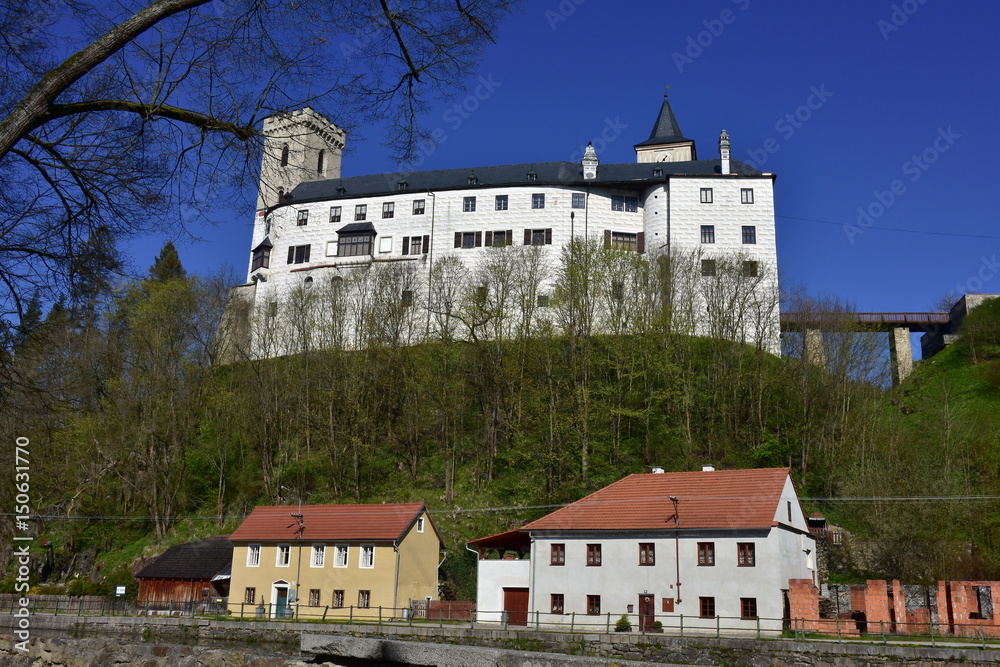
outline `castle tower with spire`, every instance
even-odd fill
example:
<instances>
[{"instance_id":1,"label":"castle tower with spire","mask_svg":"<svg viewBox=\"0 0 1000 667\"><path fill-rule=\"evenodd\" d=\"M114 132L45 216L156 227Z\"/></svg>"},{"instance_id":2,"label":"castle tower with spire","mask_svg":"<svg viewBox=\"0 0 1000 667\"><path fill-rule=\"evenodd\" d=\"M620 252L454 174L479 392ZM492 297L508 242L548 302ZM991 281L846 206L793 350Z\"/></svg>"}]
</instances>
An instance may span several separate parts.
<instances>
[{"instance_id":1,"label":"castle tower with spire","mask_svg":"<svg viewBox=\"0 0 1000 667\"><path fill-rule=\"evenodd\" d=\"M638 163L665 162L683 162L696 160L695 142L683 136L670 105L667 95L665 94L658 116L648 139L634 146Z\"/></svg>"}]
</instances>

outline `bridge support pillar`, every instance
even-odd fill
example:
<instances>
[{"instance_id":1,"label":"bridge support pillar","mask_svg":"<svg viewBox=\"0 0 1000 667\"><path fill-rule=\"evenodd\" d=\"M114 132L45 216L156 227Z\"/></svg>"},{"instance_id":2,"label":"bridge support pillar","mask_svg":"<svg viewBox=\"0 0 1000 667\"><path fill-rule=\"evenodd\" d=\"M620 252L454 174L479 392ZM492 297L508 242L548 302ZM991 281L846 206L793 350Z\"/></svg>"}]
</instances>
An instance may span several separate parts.
<instances>
[{"instance_id":1,"label":"bridge support pillar","mask_svg":"<svg viewBox=\"0 0 1000 667\"><path fill-rule=\"evenodd\" d=\"M808 363L826 368L826 358L822 338L822 331L818 329L806 329L804 332L804 337L803 341L804 347L803 351L805 359Z\"/></svg>"},{"instance_id":2,"label":"bridge support pillar","mask_svg":"<svg viewBox=\"0 0 1000 667\"><path fill-rule=\"evenodd\" d=\"M913 371L913 361L910 343L910 330L905 327L895 327L890 334L890 351L893 380L893 386L898 386Z\"/></svg>"}]
</instances>

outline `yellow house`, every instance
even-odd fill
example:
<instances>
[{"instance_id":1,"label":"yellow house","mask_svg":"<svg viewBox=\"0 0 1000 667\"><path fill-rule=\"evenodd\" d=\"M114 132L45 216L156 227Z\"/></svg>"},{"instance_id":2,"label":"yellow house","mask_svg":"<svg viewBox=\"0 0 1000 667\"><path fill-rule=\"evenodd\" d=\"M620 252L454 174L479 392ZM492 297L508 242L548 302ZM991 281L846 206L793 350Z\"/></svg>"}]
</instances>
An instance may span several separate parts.
<instances>
[{"instance_id":1,"label":"yellow house","mask_svg":"<svg viewBox=\"0 0 1000 667\"><path fill-rule=\"evenodd\" d=\"M403 616L411 602L438 599L438 572L443 546L437 530L422 503L358 505L258 506L229 538L234 545L229 607L233 615L314 618L390 618Z\"/></svg>"}]
</instances>

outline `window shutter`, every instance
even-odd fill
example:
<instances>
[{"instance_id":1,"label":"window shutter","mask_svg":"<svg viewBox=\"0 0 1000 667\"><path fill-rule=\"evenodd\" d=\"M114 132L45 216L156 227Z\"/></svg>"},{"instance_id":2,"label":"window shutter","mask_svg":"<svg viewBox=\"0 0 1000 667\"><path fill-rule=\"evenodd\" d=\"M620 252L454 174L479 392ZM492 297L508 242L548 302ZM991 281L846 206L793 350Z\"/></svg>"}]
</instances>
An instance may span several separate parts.
<instances>
[{"instance_id":1,"label":"window shutter","mask_svg":"<svg viewBox=\"0 0 1000 667\"><path fill-rule=\"evenodd\" d=\"M644 232L639 232L637 235L637 250L638 254L643 254L645 251L645 243Z\"/></svg>"},{"instance_id":2,"label":"window shutter","mask_svg":"<svg viewBox=\"0 0 1000 667\"><path fill-rule=\"evenodd\" d=\"M287 263L290 264L294 263L295 246L290 246L288 250L288 254Z\"/></svg>"},{"instance_id":3,"label":"window shutter","mask_svg":"<svg viewBox=\"0 0 1000 667\"><path fill-rule=\"evenodd\" d=\"M608 250L611 246L611 230L604 230L604 248Z\"/></svg>"},{"instance_id":4,"label":"window shutter","mask_svg":"<svg viewBox=\"0 0 1000 667\"><path fill-rule=\"evenodd\" d=\"M507 230L506 235L506 245L512 245L513 234L512 230Z\"/></svg>"},{"instance_id":5,"label":"window shutter","mask_svg":"<svg viewBox=\"0 0 1000 667\"><path fill-rule=\"evenodd\" d=\"M409 255L409 249L410 241L409 237L403 237L402 244L402 255Z\"/></svg>"},{"instance_id":6,"label":"window shutter","mask_svg":"<svg viewBox=\"0 0 1000 667\"><path fill-rule=\"evenodd\" d=\"M545 228L545 244L552 244L552 230L551 228L547 228L546 230Z\"/></svg>"},{"instance_id":7,"label":"window shutter","mask_svg":"<svg viewBox=\"0 0 1000 667\"><path fill-rule=\"evenodd\" d=\"M424 254L428 254L429 250L429 235L423 235L422 252Z\"/></svg>"},{"instance_id":8,"label":"window shutter","mask_svg":"<svg viewBox=\"0 0 1000 667\"><path fill-rule=\"evenodd\" d=\"M524 232L524 245L531 245L531 230L529 229L525 229Z\"/></svg>"},{"instance_id":9,"label":"window shutter","mask_svg":"<svg viewBox=\"0 0 1000 667\"><path fill-rule=\"evenodd\" d=\"M311 245L307 245L305 246L304 255L304 262L309 262L310 260L310 253Z\"/></svg>"},{"instance_id":10,"label":"window shutter","mask_svg":"<svg viewBox=\"0 0 1000 667\"><path fill-rule=\"evenodd\" d=\"M493 243L493 232L491 231L487 231L485 240L486 242L486 246L491 247L492 247Z\"/></svg>"},{"instance_id":11,"label":"window shutter","mask_svg":"<svg viewBox=\"0 0 1000 667\"><path fill-rule=\"evenodd\" d=\"M462 232L455 232L454 239L454 247L459 249L462 245Z\"/></svg>"},{"instance_id":12,"label":"window shutter","mask_svg":"<svg viewBox=\"0 0 1000 667\"><path fill-rule=\"evenodd\" d=\"M482 245L482 232L480 231L476 231L475 234L475 247L481 247Z\"/></svg>"}]
</instances>

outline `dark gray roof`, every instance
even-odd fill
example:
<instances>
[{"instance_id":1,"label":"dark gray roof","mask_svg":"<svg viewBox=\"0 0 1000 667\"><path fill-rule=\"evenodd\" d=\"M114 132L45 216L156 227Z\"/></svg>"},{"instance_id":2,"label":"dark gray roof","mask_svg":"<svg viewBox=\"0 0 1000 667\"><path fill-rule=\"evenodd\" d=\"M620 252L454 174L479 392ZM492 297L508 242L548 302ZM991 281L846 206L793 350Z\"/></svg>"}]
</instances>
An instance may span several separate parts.
<instances>
[{"instance_id":1,"label":"dark gray roof","mask_svg":"<svg viewBox=\"0 0 1000 667\"><path fill-rule=\"evenodd\" d=\"M667 97L665 96L656 121L652 130L649 139L634 146L638 147L691 141L683 136L676 119L669 104Z\"/></svg>"},{"instance_id":2,"label":"dark gray roof","mask_svg":"<svg viewBox=\"0 0 1000 667\"><path fill-rule=\"evenodd\" d=\"M370 222L358 222L349 224L335 231L340 235L354 233L354 234L370 232L374 234L375 230L374 225Z\"/></svg>"},{"instance_id":3,"label":"dark gray roof","mask_svg":"<svg viewBox=\"0 0 1000 667\"><path fill-rule=\"evenodd\" d=\"M232 563L233 545L228 535L220 535L171 547L153 562L145 567L136 574L137 578L209 580Z\"/></svg>"},{"instance_id":4,"label":"dark gray roof","mask_svg":"<svg viewBox=\"0 0 1000 667\"><path fill-rule=\"evenodd\" d=\"M553 162L398 173L379 174L301 183L291 192L293 204L377 195L404 194L409 191L423 192L508 186L559 185L578 187L594 186L642 187L664 181L672 175L689 176L720 174L720 159L681 162L600 164L596 179L584 181L581 164L571 162ZM736 160L731 160L731 173L738 175L756 176L762 173ZM475 185L469 185L469 176L474 174L477 180ZM401 180L407 183L406 190L399 190L398 184ZM528 180L529 171L536 173L535 180Z\"/></svg>"},{"instance_id":5,"label":"dark gray roof","mask_svg":"<svg viewBox=\"0 0 1000 667\"><path fill-rule=\"evenodd\" d=\"M270 241L267 235L257 246L252 249L255 251L259 249L272 248L273 244Z\"/></svg>"}]
</instances>

